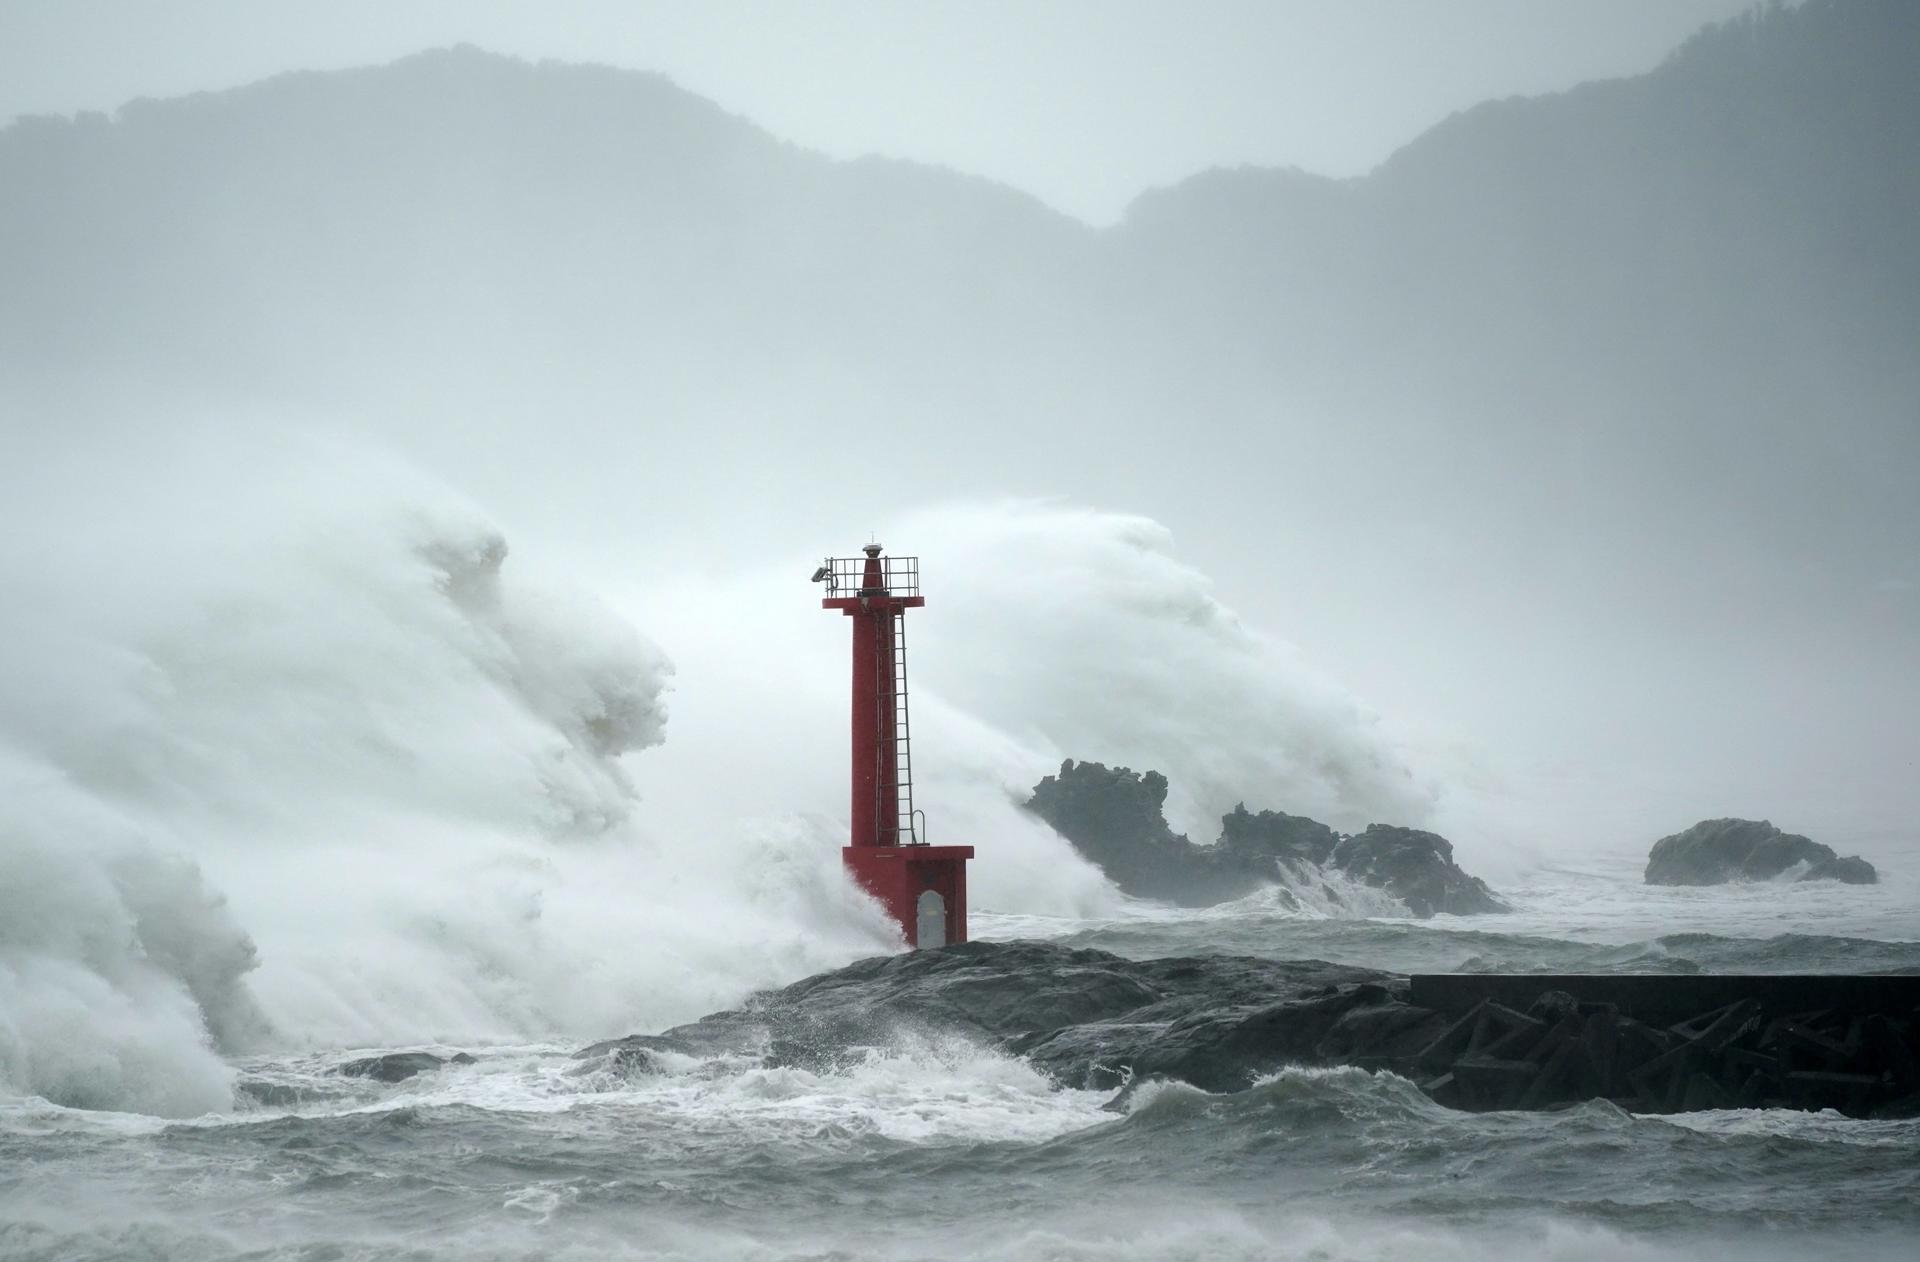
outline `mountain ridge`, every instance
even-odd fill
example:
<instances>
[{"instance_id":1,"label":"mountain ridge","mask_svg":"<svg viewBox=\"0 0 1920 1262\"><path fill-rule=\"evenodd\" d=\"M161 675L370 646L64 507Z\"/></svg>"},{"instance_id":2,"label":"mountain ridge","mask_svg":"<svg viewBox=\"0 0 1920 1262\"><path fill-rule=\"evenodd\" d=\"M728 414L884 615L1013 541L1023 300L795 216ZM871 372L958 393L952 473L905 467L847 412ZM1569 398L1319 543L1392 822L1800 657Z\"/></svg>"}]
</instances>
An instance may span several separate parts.
<instances>
[{"instance_id":1,"label":"mountain ridge","mask_svg":"<svg viewBox=\"0 0 1920 1262\"><path fill-rule=\"evenodd\" d=\"M1920 85L1920 10L1894 3L1813 1L1710 30L1647 75L1463 110L1350 181L1266 168L1205 172L1137 199L1119 225L1093 229L1004 184L899 159L834 160L790 144L655 75L447 51L367 70L302 74L245 89L0 131L0 404L26 427L168 425L210 407L242 408L268 425L292 414L394 447L494 502L606 549L607 522L709 522L718 548L759 549L770 534L843 528L849 510L833 494L857 450L883 448L887 504L1040 494L1147 511L1196 542L1249 618L1283 627L1367 695L1417 697L1429 713L1467 714L1519 671L1527 695L1562 695L1570 673L1607 679L1583 705L1649 694L1626 727L1673 726L1645 670L1692 700L1683 743L1749 742L1744 760L1795 764L1806 733L1893 730L1920 637L1920 604L1904 595L1920 540L1920 360Z\"/></svg>"}]
</instances>

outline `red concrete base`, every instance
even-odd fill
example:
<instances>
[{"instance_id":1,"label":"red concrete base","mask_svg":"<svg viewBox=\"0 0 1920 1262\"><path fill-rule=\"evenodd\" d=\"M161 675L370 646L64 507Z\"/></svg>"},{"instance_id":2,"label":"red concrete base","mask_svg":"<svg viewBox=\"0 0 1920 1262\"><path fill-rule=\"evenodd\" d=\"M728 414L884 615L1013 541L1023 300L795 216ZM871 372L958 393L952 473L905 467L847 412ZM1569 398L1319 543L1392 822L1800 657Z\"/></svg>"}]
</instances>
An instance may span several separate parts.
<instances>
[{"instance_id":1,"label":"red concrete base","mask_svg":"<svg viewBox=\"0 0 1920 1262\"><path fill-rule=\"evenodd\" d=\"M843 861L858 884L881 903L903 931L910 947L937 946L968 941L966 907L966 861L975 854L972 846L844 846ZM944 941L921 943L922 924L930 930L944 926ZM937 898L923 902L923 896L930 892Z\"/></svg>"}]
</instances>

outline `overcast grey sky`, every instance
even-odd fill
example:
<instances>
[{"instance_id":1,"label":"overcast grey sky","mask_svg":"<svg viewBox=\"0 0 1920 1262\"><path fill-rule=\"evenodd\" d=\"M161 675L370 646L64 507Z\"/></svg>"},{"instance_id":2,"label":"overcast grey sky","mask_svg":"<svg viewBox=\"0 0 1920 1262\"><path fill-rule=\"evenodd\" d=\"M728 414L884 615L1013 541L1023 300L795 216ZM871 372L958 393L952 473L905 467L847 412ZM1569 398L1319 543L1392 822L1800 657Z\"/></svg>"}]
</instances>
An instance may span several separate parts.
<instances>
[{"instance_id":1,"label":"overcast grey sky","mask_svg":"<svg viewBox=\"0 0 1920 1262\"><path fill-rule=\"evenodd\" d=\"M1295 165L1324 174L1359 174L1448 113L1491 97L1537 93L1650 68L1693 29L1749 7L1749 0L1223 0L1203 4L1110 0L779 3L670 3L610 0L0 0L0 116L111 108L129 99L233 86L288 69L352 67L465 40L499 52L653 69L792 140L842 157L874 152L947 164L1025 188L1059 208L1095 222L1112 221L1138 192L1216 164Z\"/></svg>"}]
</instances>

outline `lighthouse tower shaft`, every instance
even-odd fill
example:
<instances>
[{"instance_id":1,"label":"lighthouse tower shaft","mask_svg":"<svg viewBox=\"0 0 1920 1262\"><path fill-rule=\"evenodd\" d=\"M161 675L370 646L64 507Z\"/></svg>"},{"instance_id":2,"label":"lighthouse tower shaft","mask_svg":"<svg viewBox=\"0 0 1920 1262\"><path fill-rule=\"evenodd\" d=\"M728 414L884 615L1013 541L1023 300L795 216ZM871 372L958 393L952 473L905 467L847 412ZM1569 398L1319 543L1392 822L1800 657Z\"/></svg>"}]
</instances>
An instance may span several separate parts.
<instances>
[{"instance_id":1,"label":"lighthouse tower shaft","mask_svg":"<svg viewBox=\"0 0 1920 1262\"><path fill-rule=\"evenodd\" d=\"M973 847L927 845L923 817L913 803L912 740L907 688L906 611L926 604L919 592L917 558L884 557L880 545L869 545L860 558L831 558L814 575L829 586L822 608L843 612L852 622L849 839L842 856L855 880L886 908L911 946L929 947L967 940L965 866Z\"/></svg>"},{"instance_id":2,"label":"lighthouse tower shaft","mask_svg":"<svg viewBox=\"0 0 1920 1262\"><path fill-rule=\"evenodd\" d=\"M863 846L911 844L917 840L911 791L911 737L905 674L905 610L925 605L918 595L892 595L878 555L865 559L860 593L844 611L852 618L851 754L850 845Z\"/></svg>"}]
</instances>

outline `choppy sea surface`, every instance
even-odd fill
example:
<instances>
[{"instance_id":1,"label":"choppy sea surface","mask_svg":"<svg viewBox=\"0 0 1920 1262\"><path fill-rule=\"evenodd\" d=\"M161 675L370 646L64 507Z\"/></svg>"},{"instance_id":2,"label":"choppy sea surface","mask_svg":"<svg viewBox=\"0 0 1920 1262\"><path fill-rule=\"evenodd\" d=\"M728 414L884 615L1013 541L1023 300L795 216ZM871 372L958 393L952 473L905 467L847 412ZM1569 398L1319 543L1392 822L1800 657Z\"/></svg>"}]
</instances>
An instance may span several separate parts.
<instances>
[{"instance_id":1,"label":"choppy sea surface","mask_svg":"<svg viewBox=\"0 0 1920 1262\"><path fill-rule=\"evenodd\" d=\"M660 1071L628 1077L571 1057L574 1043L465 1047L477 1059L387 1086L336 1072L367 1047L238 1061L235 1108L187 1120L64 1108L27 1096L0 1102L0 1257L26 1259L851 1258L1423 1258L1915 1258L1920 1232L1920 1121L1865 1121L1789 1111L1730 1111L1641 1118L1600 1102L1555 1113L1457 1114L1393 1075L1349 1069L1284 1071L1227 1094L1149 1086L1109 1112L1107 1094L1058 1089L1023 1063L962 1041L918 1038L876 1048L842 1073L770 1067L743 1059L671 1060ZM1228 952L1343 961L1399 970L1848 971L1920 969L1920 890L1897 874L1879 887L1771 884L1703 890L1648 890L1630 865L1540 870L1502 889L1519 907L1513 916L1411 922L1334 890L1276 891L1201 912L1136 905L1100 922L977 914L975 937L1046 937L1136 956Z\"/></svg>"}]
</instances>

